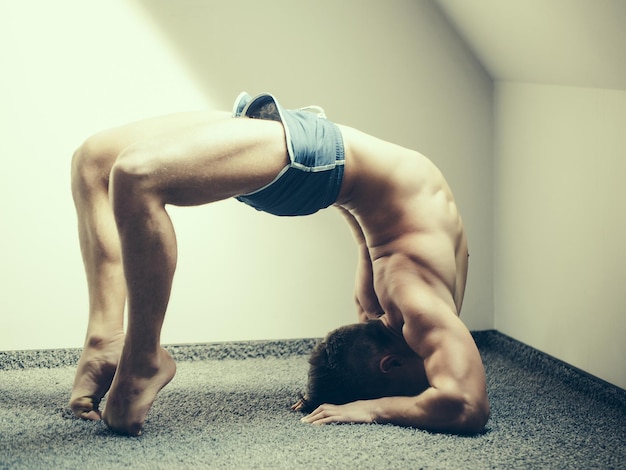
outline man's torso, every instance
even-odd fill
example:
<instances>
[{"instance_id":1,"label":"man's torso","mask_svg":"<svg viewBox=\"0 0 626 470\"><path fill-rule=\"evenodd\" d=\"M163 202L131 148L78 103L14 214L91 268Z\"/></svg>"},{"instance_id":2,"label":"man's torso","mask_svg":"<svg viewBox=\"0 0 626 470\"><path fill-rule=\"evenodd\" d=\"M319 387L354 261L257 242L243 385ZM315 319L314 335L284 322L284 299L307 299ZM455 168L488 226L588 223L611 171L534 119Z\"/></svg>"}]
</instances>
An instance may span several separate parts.
<instances>
[{"instance_id":1,"label":"man's torso","mask_svg":"<svg viewBox=\"0 0 626 470\"><path fill-rule=\"evenodd\" d=\"M389 295L395 272L411 271L425 280L441 300L448 302L454 311L459 314L463 298L467 271L467 242L462 222L448 184L434 164L421 154L381 140L347 127L340 126L344 139L346 154L344 181L337 203L349 211L356 219L363 229L373 268L373 294L378 298L364 302L374 305L378 300L392 325L400 329L404 320L395 311L394 299Z\"/></svg>"}]
</instances>

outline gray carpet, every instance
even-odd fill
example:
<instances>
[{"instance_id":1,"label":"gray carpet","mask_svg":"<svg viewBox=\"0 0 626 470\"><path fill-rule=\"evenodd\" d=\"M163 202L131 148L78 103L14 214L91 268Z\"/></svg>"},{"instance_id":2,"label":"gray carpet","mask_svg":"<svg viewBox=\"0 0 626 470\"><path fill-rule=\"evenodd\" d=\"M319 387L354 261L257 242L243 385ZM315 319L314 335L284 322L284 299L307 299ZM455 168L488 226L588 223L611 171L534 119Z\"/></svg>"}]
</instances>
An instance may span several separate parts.
<instances>
[{"instance_id":1,"label":"gray carpet","mask_svg":"<svg viewBox=\"0 0 626 470\"><path fill-rule=\"evenodd\" d=\"M237 469L291 468L332 469L370 468L391 469L552 469L626 469L626 392L586 375L494 331L473 333L486 365L492 414L484 435L461 437L387 425L336 425L316 427L299 423L299 414L288 410L305 384L308 353L316 341L304 340L168 347L178 361L178 376L162 391L152 409L141 437L133 438L112 435L101 422L85 422L73 418L66 405L79 350L0 352L0 469L104 469L131 468L135 469L212 468Z\"/></svg>"}]
</instances>

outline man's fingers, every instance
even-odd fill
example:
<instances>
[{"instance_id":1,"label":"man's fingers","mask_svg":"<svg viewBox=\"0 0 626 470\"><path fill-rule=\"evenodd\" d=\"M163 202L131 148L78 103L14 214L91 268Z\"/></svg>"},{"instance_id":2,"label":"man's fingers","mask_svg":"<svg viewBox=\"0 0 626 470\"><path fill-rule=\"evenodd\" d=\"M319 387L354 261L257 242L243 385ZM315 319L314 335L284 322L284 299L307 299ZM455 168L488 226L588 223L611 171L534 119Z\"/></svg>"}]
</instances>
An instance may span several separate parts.
<instances>
[{"instance_id":1,"label":"man's fingers","mask_svg":"<svg viewBox=\"0 0 626 470\"><path fill-rule=\"evenodd\" d=\"M313 417L307 416L301 420L302 422L314 425L318 425L327 424L334 422L336 422L334 416L319 416Z\"/></svg>"},{"instance_id":2,"label":"man's fingers","mask_svg":"<svg viewBox=\"0 0 626 470\"><path fill-rule=\"evenodd\" d=\"M324 424L328 424L334 422L341 422L341 420L336 412L338 410L338 406L325 404L319 407L310 414L302 418L301 421L307 423L318 425Z\"/></svg>"},{"instance_id":3,"label":"man's fingers","mask_svg":"<svg viewBox=\"0 0 626 470\"><path fill-rule=\"evenodd\" d=\"M370 423L374 422L371 401L358 401L342 405L325 404L320 406L309 415L301 420L306 423L317 424L342 423Z\"/></svg>"},{"instance_id":4,"label":"man's fingers","mask_svg":"<svg viewBox=\"0 0 626 470\"><path fill-rule=\"evenodd\" d=\"M304 400L302 399L298 400L293 406L292 404L291 410L296 411L297 411L301 410L304 405Z\"/></svg>"}]
</instances>

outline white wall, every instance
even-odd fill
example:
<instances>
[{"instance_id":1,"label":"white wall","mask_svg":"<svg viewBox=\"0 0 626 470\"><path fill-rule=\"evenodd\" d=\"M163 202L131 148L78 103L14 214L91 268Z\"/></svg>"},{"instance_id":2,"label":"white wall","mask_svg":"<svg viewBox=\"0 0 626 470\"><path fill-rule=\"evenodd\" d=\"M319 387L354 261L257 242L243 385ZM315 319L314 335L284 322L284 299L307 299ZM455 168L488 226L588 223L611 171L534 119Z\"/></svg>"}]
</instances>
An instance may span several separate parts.
<instances>
[{"instance_id":1,"label":"white wall","mask_svg":"<svg viewBox=\"0 0 626 470\"><path fill-rule=\"evenodd\" d=\"M288 108L313 103L324 105L330 118L416 149L430 156L445 171L455 192L469 232L472 258L463 318L471 329L493 328L492 253L492 82L430 1L398 0L383 2L372 0L273 1L237 0L210 3L203 0L159 1L26 0L0 3L0 45L3 62L0 89L1 156L3 163L0 186L2 259L0 266L0 350L82 346L87 307L86 288L78 248L74 212L69 189L69 162L73 151L88 135L104 127L165 112L212 107L227 108L239 90L275 92ZM164 343L200 342L322 336L331 329L355 320L352 296L355 250L349 232L334 209L308 218L282 219L258 213L232 200L200 208L171 209L180 247L179 265L163 334Z\"/></svg>"},{"instance_id":2,"label":"white wall","mask_svg":"<svg viewBox=\"0 0 626 470\"><path fill-rule=\"evenodd\" d=\"M614 384L626 389L626 354L625 275L626 257L626 213L623 206L626 197L626 91L551 86L523 83L499 82L496 89L496 119L497 123L495 213L496 241L495 266L495 325L498 330Z\"/></svg>"}]
</instances>

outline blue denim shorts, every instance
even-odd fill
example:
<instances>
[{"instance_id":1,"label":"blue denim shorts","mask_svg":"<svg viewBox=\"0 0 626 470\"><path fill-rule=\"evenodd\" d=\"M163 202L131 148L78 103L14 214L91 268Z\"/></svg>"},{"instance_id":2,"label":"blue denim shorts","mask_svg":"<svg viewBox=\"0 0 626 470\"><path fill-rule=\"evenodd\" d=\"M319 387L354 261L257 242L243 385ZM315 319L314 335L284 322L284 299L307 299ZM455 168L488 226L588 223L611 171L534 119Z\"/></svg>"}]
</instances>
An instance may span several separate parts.
<instances>
[{"instance_id":1,"label":"blue denim shorts","mask_svg":"<svg viewBox=\"0 0 626 470\"><path fill-rule=\"evenodd\" d=\"M253 192L238 196L236 199L253 207L258 210L281 216L296 216L312 214L333 204L337 199L341 187L345 160L343 140L339 128L325 117L322 108L314 107L304 108L297 110L285 110L272 95L265 93L252 98L246 93L241 93L236 101L233 110L233 116L281 121L285 130L287 148L290 161L281 171L271 183Z\"/></svg>"}]
</instances>

